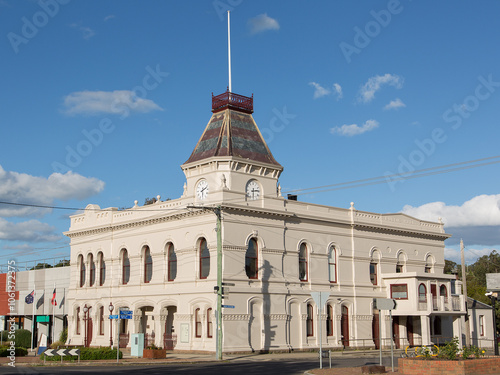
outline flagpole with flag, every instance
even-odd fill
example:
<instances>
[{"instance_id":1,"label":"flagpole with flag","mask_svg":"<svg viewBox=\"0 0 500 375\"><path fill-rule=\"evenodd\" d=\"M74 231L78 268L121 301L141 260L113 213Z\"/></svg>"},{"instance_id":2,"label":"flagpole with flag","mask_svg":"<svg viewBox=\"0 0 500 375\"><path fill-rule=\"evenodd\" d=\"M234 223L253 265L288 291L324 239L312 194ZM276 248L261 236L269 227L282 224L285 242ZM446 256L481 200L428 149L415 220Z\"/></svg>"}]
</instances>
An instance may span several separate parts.
<instances>
[{"instance_id":1,"label":"flagpole with flag","mask_svg":"<svg viewBox=\"0 0 500 375\"><path fill-rule=\"evenodd\" d=\"M33 338L35 327L35 309L36 303L35 305L36 297L36 283L34 283L33 295L32 310L32 325L31 344L31 351L33 351Z\"/></svg>"},{"instance_id":2,"label":"flagpole with flag","mask_svg":"<svg viewBox=\"0 0 500 375\"><path fill-rule=\"evenodd\" d=\"M56 295L56 290L55 281L54 284L53 296L51 300L52 308L53 312L52 327L52 342L55 342L54 338L55 326L55 306L57 306Z\"/></svg>"}]
</instances>

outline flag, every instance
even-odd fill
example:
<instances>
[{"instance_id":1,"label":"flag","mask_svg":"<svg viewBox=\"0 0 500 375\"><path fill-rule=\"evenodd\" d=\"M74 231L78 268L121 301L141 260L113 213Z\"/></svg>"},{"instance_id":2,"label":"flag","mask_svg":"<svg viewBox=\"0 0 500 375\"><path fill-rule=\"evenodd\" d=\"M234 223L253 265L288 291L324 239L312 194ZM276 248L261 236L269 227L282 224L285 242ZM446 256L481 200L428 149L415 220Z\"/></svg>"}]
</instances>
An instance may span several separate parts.
<instances>
[{"instance_id":1,"label":"flag","mask_svg":"<svg viewBox=\"0 0 500 375\"><path fill-rule=\"evenodd\" d=\"M53 295L52 300L51 298L51 303L53 306L57 306L56 295L56 288L54 288Z\"/></svg>"},{"instance_id":2,"label":"flag","mask_svg":"<svg viewBox=\"0 0 500 375\"><path fill-rule=\"evenodd\" d=\"M34 289L32 292L25 297L25 300L26 304L32 304L34 301Z\"/></svg>"},{"instance_id":3,"label":"flag","mask_svg":"<svg viewBox=\"0 0 500 375\"><path fill-rule=\"evenodd\" d=\"M61 301L60 300L59 308L63 308L62 307L65 303L65 296L63 293L63 297Z\"/></svg>"},{"instance_id":4,"label":"flag","mask_svg":"<svg viewBox=\"0 0 500 375\"><path fill-rule=\"evenodd\" d=\"M37 302L36 308L38 309L39 308L44 304L44 292Z\"/></svg>"}]
</instances>

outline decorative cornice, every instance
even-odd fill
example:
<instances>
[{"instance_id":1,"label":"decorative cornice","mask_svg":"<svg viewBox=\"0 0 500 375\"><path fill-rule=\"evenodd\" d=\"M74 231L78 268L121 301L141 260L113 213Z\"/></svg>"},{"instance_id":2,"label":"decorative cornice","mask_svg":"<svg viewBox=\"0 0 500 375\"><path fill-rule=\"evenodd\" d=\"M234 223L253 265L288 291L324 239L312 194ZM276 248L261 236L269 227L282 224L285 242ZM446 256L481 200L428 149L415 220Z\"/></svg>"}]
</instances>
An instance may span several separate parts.
<instances>
[{"instance_id":1,"label":"decorative cornice","mask_svg":"<svg viewBox=\"0 0 500 375\"><path fill-rule=\"evenodd\" d=\"M175 313L174 316L174 320L185 321L191 321L193 315L191 314L179 314Z\"/></svg>"},{"instance_id":2,"label":"decorative cornice","mask_svg":"<svg viewBox=\"0 0 500 375\"><path fill-rule=\"evenodd\" d=\"M249 321L251 317L250 314L223 314L222 316L223 320L228 321Z\"/></svg>"}]
</instances>

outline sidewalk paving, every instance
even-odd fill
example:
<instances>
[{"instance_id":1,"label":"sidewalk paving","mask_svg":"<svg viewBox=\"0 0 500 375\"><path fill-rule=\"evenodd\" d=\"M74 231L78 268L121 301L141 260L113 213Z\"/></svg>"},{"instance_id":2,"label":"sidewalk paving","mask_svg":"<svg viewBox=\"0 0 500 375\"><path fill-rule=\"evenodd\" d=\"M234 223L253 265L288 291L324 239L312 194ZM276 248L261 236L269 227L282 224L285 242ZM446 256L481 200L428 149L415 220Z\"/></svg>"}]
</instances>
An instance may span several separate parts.
<instances>
[{"instance_id":1,"label":"sidewalk paving","mask_svg":"<svg viewBox=\"0 0 500 375\"><path fill-rule=\"evenodd\" d=\"M90 366L113 365L127 364L125 365L152 365L172 363L183 363L218 362L214 353L185 353L167 352L166 359L151 359L131 356L128 350L126 350L122 359L117 363L116 359L102 360L81 360L79 365ZM318 351L313 352L270 353L269 354L245 353L223 354L223 361L268 361L280 359L309 359L313 360L318 359ZM348 351L332 351L332 358L344 357L379 357L379 350L350 350ZM28 356L22 357L16 357L15 366L37 366L44 365L44 360L40 356L36 356L31 352ZM76 359L72 361L68 358L64 358L62 363L59 361L46 361L45 365L50 366L72 365L79 364ZM0 366L5 366L11 361L6 356L0 359ZM390 351L383 350L383 356L390 355ZM395 357L399 357L401 350L394 352ZM328 361L328 358L323 359Z\"/></svg>"}]
</instances>

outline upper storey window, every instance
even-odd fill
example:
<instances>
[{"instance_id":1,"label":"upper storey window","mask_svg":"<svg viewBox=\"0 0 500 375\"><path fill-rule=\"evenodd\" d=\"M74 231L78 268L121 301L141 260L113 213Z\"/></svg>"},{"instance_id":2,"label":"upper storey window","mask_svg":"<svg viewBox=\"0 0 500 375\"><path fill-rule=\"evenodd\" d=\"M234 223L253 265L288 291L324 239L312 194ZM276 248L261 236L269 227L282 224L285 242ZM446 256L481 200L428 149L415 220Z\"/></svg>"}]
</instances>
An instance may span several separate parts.
<instances>
[{"instance_id":1,"label":"upper storey window","mask_svg":"<svg viewBox=\"0 0 500 375\"><path fill-rule=\"evenodd\" d=\"M207 242L204 238L200 240L200 247L199 251L200 261L200 279L206 279L208 276L210 272L210 252L208 248Z\"/></svg>"},{"instance_id":2,"label":"upper storey window","mask_svg":"<svg viewBox=\"0 0 500 375\"><path fill-rule=\"evenodd\" d=\"M307 257L308 255L307 246L304 242L300 245L299 256L299 280L302 281L307 281L308 279L308 268Z\"/></svg>"},{"instance_id":3,"label":"upper storey window","mask_svg":"<svg viewBox=\"0 0 500 375\"><path fill-rule=\"evenodd\" d=\"M85 284L86 269L84 260L83 255L79 255L78 261L80 273L79 284L80 287L83 287Z\"/></svg>"},{"instance_id":4,"label":"upper storey window","mask_svg":"<svg viewBox=\"0 0 500 375\"><path fill-rule=\"evenodd\" d=\"M332 284L337 282L337 269L336 264L337 266L336 256L337 252L335 246L331 246L329 252L329 280Z\"/></svg>"},{"instance_id":5,"label":"upper storey window","mask_svg":"<svg viewBox=\"0 0 500 375\"><path fill-rule=\"evenodd\" d=\"M130 261L128 255L127 249L123 249L122 254L122 260L121 258L122 264L122 284L125 285L129 282L130 278Z\"/></svg>"},{"instance_id":6,"label":"upper storey window","mask_svg":"<svg viewBox=\"0 0 500 375\"><path fill-rule=\"evenodd\" d=\"M253 279L258 279L258 250L257 241L252 238L249 242L247 250L245 257L245 270L248 278Z\"/></svg>"},{"instance_id":7,"label":"upper storey window","mask_svg":"<svg viewBox=\"0 0 500 375\"><path fill-rule=\"evenodd\" d=\"M152 277L153 267L153 263L151 253L149 246L146 246L144 252L144 281L145 283L149 283L151 281Z\"/></svg>"}]
</instances>

